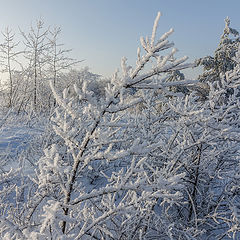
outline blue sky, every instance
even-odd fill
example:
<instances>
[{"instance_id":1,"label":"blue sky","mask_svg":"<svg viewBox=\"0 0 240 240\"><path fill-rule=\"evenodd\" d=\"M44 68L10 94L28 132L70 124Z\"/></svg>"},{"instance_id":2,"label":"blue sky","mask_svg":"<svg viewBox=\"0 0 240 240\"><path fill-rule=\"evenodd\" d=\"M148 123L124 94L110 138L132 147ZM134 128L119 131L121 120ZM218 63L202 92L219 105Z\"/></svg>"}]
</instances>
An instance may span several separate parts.
<instances>
[{"instance_id":1,"label":"blue sky","mask_svg":"<svg viewBox=\"0 0 240 240\"><path fill-rule=\"evenodd\" d=\"M175 31L170 39L174 41L176 46L179 50L178 56L182 56L186 55L190 57L190 61L206 55L211 55L216 48L224 27L224 17L229 16L231 20L231 26L240 31L240 13L239 15L240 4L240 0L203 0L199 1L191 0L40 0L0 0L1 12L0 16L1 30L8 26L17 32L19 27L27 32L32 22L41 17L44 19L46 25L56 25L62 27L62 42L69 48L73 49L72 56L80 60L86 60L78 66L89 66L93 72L105 75L109 77L120 64L120 60L122 56L126 56L129 60L130 65L135 63L136 50L139 44L139 36L151 35L152 25L158 10L162 13L158 30L159 36L172 27Z\"/></svg>"}]
</instances>

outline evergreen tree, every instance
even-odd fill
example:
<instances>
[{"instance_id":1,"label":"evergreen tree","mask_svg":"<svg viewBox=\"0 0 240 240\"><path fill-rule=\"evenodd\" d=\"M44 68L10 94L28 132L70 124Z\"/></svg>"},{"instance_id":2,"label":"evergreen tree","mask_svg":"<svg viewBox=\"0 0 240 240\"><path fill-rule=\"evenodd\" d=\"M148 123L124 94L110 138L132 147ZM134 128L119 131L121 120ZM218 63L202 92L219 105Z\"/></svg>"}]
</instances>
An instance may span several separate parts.
<instances>
[{"instance_id":1,"label":"evergreen tree","mask_svg":"<svg viewBox=\"0 0 240 240\"><path fill-rule=\"evenodd\" d=\"M233 70L233 69L236 65L236 60L235 62L234 58L238 49L240 40L238 31L230 27L230 19L227 17L225 20L225 27L218 46L215 52L214 51L214 56L207 56L203 58L198 59L196 63L204 68L204 72L203 74L199 76L200 81L203 82L213 82L217 81L220 82L220 74L224 74L228 71Z\"/></svg>"}]
</instances>

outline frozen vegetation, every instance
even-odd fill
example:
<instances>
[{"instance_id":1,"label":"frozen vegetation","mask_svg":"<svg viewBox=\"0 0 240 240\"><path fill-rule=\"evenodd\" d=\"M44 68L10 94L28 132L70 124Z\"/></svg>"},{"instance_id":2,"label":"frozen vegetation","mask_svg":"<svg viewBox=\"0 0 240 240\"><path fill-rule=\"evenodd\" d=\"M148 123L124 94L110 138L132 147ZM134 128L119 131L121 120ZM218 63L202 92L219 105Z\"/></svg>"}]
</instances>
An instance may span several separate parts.
<instances>
[{"instance_id":1,"label":"frozen vegetation","mask_svg":"<svg viewBox=\"0 0 240 240\"><path fill-rule=\"evenodd\" d=\"M140 38L140 46L137 50L136 66L129 66L125 57L121 61L121 70L115 73L111 79L106 79L85 69L75 70L76 61L68 56L70 50L65 50L58 41L60 28L46 28L41 20L26 33L21 32L26 51L17 51L19 45L15 43L15 36L8 28L3 34L5 40L0 46L2 65L8 78L1 89L0 156L0 239L8 240L83 239L111 240L134 239L174 239L184 240L217 239L240 239L240 143L240 103L239 99L240 67L239 35L237 31L231 28L229 19L225 20L226 24L217 49L213 56L208 56L198 60L193 64L186 63L187 57L175 58L177 50L168 39L173 32L173 28L159 37L157 30L160 14L158 13L150 37ZM198 64L204 66L204 73L196 80L186 79L180 70L197 67ZM28 64L19 64L23 57Z\"/></svg>"}]
</instances>

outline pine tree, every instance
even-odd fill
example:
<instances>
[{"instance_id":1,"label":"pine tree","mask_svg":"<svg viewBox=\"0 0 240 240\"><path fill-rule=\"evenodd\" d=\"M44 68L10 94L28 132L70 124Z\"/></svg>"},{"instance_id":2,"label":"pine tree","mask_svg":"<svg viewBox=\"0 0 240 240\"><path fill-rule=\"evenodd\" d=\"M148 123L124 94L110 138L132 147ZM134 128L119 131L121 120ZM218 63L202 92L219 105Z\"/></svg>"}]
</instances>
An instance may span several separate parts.
<instances>
[{"instance_id":1,"label":"pine tree","mask_svg":"<svg viewBox=\"0 0 240 240\"><path fill-rule=\"evenodd\" d=\"M233 69L236 65L234 58L238 49L240 40L238 31L230 27L230 19L227 17L225 20L225 27L218 46L214 54L214 56L207 56L198 60L197 61L197 65L199 65L203 66L204 70L203 74L199 76L200 81L203 82L213 82L220 81L220 75L223 74L223 75L228 71L233 70Z\"/></svg>"}]
</instances>

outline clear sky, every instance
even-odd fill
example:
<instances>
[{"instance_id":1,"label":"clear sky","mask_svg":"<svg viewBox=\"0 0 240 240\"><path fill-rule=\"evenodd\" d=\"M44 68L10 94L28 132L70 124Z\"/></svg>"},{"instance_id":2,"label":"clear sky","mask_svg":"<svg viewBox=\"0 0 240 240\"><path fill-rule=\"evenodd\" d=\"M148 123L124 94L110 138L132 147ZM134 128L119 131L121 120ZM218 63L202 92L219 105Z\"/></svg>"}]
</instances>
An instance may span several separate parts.
<instances>
[{"instance_id":1,"label":"clear sky","mask_svg":"<svg viewBox=\"0 0 240 240\"><path fill-rule=\"evenodd\" d=\"M162 13L158 31L160 35L171 28L174 28L175 32L171 37L179 51L178 55L182 56L186 55L190 57L190 61L206 55L211 55L216 48L224 27L224 17L229 16L231 20L231 26L240 31L240 0L149 0L0 0L1 13L0 16L1 31L7 26L18 32L18 27L27 31L32 23L41 16L44 20L46 25L56 25L62 27L62 42L69 48L73 49L72 56L80 60L86 60L80 64L80 67L89 66L91 71L107 76L110 76L119 65L121 57L125 56L129 59L129 63L133 65L135 62L136 50L139 44L139 36L151 35L152 25L158 10Z\"/></svg>"}]
</instances>

